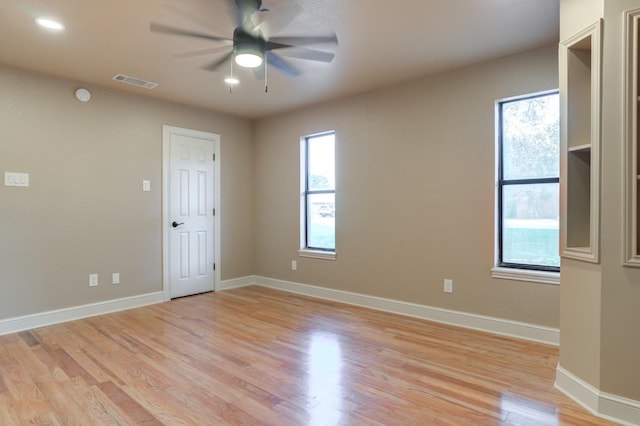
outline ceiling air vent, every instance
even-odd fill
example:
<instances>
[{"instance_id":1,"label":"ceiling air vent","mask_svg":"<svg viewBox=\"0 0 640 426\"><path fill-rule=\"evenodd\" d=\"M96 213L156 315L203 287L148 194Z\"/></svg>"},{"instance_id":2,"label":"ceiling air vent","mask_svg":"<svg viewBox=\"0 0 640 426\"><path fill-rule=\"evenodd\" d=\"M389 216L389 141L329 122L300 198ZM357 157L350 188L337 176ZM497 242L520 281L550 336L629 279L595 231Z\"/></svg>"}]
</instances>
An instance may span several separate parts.
<instances>
[{"instance_id":1,"label":"ceiling air vent","mask_svg":"<svg viewBox=\"0 0 640 426\"><path fill-rule=\"evenodd\" d=\"M112 79L121 82L148 89L152 89L158 86L158 84L138 79L126 75L120 74L115 75Z\"/></svg>"}]
</instances>

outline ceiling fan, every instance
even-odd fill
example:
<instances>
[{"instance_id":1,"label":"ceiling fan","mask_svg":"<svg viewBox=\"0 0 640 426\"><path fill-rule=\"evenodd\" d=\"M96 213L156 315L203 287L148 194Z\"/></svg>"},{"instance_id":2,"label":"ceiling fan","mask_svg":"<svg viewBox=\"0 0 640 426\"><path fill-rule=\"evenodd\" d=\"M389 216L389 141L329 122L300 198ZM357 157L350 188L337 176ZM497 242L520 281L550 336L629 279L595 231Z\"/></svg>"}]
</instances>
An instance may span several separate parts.
<instances>
[{"instance_id":1,"label":"ceiling fan","mask_svg":"<svg viewBox=\"0 0 640 426\"><path fill-rule=\"evenodd\" d=\"M225 80L231 87L239 81L233 77L233 63L241 67L257 69L256 76L260 78L265 77L265 91L268 91L267 78L267 64L290 76L296 76L300 74L300 70L282 57L286 56L294 58L331 63L335 55L330 52L315 49L311 49L305 46L317 44L328 44L337 46L338 42L336 34L313 36L295 36L265 37L261 29L261 25L256 23L259 14L270 12L262 6L262 0L225 0L232 4L236 27L231 38L183 29L155 22L150 23L150 32L161 33L209 40L222 43L221 49L230 49L227 53L200 68L210 71L216 71L224 64L231 59L231 76ZM183 56L210 52L211 48L205 51L193 52ZM264 75L261 71L260 65L264 65Z\"/></svg>"}]
</instances>

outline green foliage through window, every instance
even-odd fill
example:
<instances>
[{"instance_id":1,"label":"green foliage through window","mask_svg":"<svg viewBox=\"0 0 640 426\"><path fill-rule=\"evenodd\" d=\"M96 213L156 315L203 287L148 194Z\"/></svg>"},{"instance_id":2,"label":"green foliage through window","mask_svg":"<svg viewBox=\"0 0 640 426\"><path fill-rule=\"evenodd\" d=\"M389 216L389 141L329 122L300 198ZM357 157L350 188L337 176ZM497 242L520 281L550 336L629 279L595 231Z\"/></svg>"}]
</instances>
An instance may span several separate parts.
<instances>
[{"instance_id":1,"label":"green foliage through window","mask_svg":"<svg viewBox=\"0 0 640 426\"><path fill-rule=\"evenodd\" d=\"M335 251L335 218L336 214L335 195L335 134L331 132L305 138L304 148L305 152L303 167L305 171L304 211L305 225L304 232L305 248L314 250Z\"/></svg>"},{"instance_id":2,"label":"green foliage through window","mask_svg":"<svg viewBox=\"0 0 640 426\"><path fill-rule=\"evenodd\" d=\"M499 265L505 267L558 271L560 266L559 247L559 97L557 93L552 93L499 102L499 125L498 204L499 208L498 217L499 227L498 231Z\"/></svg>"}]
</instances>

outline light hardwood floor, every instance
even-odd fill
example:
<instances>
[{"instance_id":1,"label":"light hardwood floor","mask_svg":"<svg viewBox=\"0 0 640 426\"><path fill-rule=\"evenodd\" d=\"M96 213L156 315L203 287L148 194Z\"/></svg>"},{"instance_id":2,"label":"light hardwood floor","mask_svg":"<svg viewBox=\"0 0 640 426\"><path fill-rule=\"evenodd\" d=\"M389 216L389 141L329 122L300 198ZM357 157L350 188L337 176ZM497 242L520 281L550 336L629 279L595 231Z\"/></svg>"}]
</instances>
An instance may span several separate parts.
<instances>
[{"instance_id":1,"label":"light hardwood floor","mask_svg":"<svg viewBox=\"0 0 640 426\"><path fill-rule=\"evenodd\" d=\"M66 323L0 337L0 425L36 424L69 425L120 424L215 425L219 424L322 425L370 424L401 425L601 425L610 424L592 416L553 388L558 348L256 287L244 288L200 295L133 310Z\"/></svg>"}]
</instances>

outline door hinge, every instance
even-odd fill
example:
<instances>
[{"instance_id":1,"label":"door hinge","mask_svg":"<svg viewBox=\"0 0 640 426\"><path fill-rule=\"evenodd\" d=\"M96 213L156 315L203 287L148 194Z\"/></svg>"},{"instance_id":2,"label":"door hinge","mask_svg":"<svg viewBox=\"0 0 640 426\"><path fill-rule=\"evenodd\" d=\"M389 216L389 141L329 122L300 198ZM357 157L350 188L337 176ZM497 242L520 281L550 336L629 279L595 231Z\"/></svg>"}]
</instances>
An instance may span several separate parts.
<instances>
[{"instance_id":1,"label":"door hinge","mask_svg":"<svg viewBox=\"0 0 640 426\"><path fill-rule=\"evenodd\" d=\"M216 214L216 210L214 207L213 212L213 216L217 215Z\"/></svg>"},{"instance_id":2,"label":"door hinge","mask_svg":"<svg viewBox=\"0 0 640 426\"><path fill-rule=\"evenodd\" d=\"M217 264L213 263L213 268L214 272L216 269L216 265Z\"/></svg>"},{"instance_id":3,"label":"door hinge","mask_svg":"<svg viewBox=\"0 0 640 426\"><path fill-rule=\"evenodd\" d=\"M216 155L214 152L213 156L213 160L215 163L216 159Z\"/></svg>"}]
</instances>

